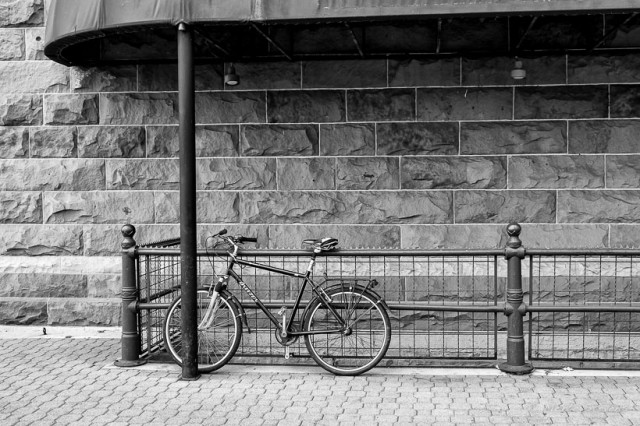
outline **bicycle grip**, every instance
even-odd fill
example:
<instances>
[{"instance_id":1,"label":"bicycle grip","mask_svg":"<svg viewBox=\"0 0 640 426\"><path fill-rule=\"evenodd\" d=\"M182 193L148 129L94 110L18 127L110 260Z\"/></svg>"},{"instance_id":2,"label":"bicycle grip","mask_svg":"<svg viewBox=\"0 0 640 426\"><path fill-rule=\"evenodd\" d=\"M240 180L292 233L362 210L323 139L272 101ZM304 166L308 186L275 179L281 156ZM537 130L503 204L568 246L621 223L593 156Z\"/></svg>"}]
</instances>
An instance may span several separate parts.
<instances>
[{"instance_id":1,"label":"bicycle grip","mask_svg":"<svg viewBox=\"0 0 640 426\"><path fill-rule=\"evenodd\" d=\"M227 233L227 229L223 229L216 235L225 235Z\"/></svg>"},{"instance_id":2,"label":"bicycle grip","mask_svg":"<svg viewBox=\"0 0 640 426\"><path fill-rule=\"evenodd\" d=\"M258 239L257 238L243 237L241 239L242 242L252 242L257 243L258 241Z\"/></svg>"}]
</instances>

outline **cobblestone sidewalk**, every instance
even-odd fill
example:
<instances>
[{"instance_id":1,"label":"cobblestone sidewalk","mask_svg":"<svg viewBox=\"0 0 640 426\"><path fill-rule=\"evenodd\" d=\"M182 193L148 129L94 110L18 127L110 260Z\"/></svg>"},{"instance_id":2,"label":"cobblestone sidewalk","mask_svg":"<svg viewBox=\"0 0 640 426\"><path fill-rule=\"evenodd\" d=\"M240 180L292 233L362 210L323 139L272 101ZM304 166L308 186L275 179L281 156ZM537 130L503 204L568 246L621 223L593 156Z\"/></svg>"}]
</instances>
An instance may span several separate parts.
<instances>
[{"instance_id":1,"label":"cobblestone sidewalk","mask_svg":"<svg viewBox=\"0 0 640 426\"><path fill-rule=\"evenodd\" d=\"M318 368L229 366L216 373L202 376L198 381L180 381L178 367L162 365L148 365L142 368L124 369L111 366L119 352L119 341L114 339L0 339L0 425L75 424L81 425L118 424L245 424L249 425L270 424L434 424L610 424L623 425L640 424L640 376L558 376L539 373L529 376L509 376L485 370L443 375L430 374L428 370L408 372L378 368L361 377L335 377Z\"/></svg>"}]
</instances>

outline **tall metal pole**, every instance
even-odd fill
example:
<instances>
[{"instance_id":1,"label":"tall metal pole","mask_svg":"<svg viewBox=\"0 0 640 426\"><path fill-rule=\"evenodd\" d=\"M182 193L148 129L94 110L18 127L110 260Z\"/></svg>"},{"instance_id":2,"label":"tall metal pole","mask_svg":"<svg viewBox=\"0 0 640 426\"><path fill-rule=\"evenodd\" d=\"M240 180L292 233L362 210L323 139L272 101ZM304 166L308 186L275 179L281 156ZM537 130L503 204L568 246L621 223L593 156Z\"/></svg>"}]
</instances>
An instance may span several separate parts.
<instances>
[{"instance_id":1,"label":"tall metal pole","mask_svg":"<svg viewBox=\"0 0 640 426\"><path fill-rule=\"evenodd\" d=\"M197 260L196 255L197 247L196 184L195 121L195 102L193 48L192 32L186 23L179 23L177 36L178 42L179 132L180 172L180 227L181 249L181 295L183 359L182 372L182 380L196 380L198 376L197 349L198 345L196 308L197 282Z\"/></svg>"}]
</instances>

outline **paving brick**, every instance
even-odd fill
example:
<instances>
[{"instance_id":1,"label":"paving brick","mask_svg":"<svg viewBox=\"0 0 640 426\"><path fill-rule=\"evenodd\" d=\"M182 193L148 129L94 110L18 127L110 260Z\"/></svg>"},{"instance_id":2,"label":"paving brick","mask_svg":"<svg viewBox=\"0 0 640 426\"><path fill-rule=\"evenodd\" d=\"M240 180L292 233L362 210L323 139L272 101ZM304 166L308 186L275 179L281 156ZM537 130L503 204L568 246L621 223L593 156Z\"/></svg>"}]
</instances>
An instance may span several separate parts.
<instances>
[{"instance_id":1,"label":"paving brick","mask_svg":"<svg viewBox=\"0 0 640 426\"><path fill-rule=\"evenodd\" d=\"M416 386L415 376L382 375L354 378L334 378L323 373L280 374L257 370L246 375L236 371L221 371L212 375L205 375L197 382L180 382L176 380L177 371L143 370L104 368L118 354L119 340L106 340L99 344L92 340L80 341L75 339L35 340L19 345L0 338L0 354L5 362L0 368L0 375L7 378L0 385L0 420L17 423L16 413L28 421L47 418L49 424L56 420L71 424L163 424L223 424L227 423L266 424L312 422L317 424L356 423L366 424L384 419L400 423L467 422L487 423L491 421L541 424L562 421L585 424L587 419L599 424L610 420L620 424L635 424L637 409L636 405L640 391L632 378L598 376L588 380L582 378L533 376L517 380L504 376L488 376L478 381L479 376L455 376L443 381L441 376L421 377L420 386ZM318 414L304 412L305 405L292 405L291 398L282 398L279 390L297 391L288 395L316 397L312 385L336 387L339 391L321 397L329 404ZM35 383L55 390L56 400L45 402L24 398ZM259 394L268 388L278 397L279 404L264 406L250 404L264 397ZM142 406L107 397L114 390L122 397L122 388L131 399L146 402ZM578 402L589 397L598 401L597 415L585 410ZM30 380L14 380L5 373L15 364ZM234 396L221 404L208 391L217 389ZM344 401L344 392L363 392L370 396L357 397L360 401ZM435 408L432 403L435 398L451 399L451 408ZM372 407L359 402L374 395L385 401ZM469 402L459 402L460 398L471 399L478 403L478 408L469 410ZM73 402L75 397L87 399L82 408ZM416 395L429 402L407 404L408 400L417 400ZM523 408L525 399L531 406L527 417ZM101 395L95 386L107 388L109 392ZM154 387L146 389L139 385L152 381ZM206 391L206 398L194 399L202 394L193 390ZM430 392L418 391L425 385L430 385ZM48 365L47 374L40 374L43 365ZM153 390L160 391L158 396L150 396ZM543 416L541 409L551 414ZM20 363L11 363L15 357Z\"/></svg>"}]
</instances>

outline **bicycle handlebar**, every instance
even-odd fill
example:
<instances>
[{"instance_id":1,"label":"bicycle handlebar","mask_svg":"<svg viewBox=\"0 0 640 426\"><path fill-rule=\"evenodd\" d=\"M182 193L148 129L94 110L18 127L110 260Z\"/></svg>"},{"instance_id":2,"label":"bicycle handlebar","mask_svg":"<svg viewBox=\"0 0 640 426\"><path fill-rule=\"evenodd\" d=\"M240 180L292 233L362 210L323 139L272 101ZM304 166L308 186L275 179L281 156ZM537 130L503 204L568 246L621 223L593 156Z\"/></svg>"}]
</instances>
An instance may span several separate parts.
<instances>
[{"instance_id":1,"label":"bicycle handlebar","mask_svg":"<svg viewBox=\"0 0 640 426\"><path fill-rule=\"evenodd\" d=\"M218 232L215 236L220 237L223 239L235 244L237 243L241 244L245 242L250 242L257 243L258 239L254 237L245 237L240 235L234 236L225 236L227 233L227 229L222 229L222 230Z\"/></svg>"}]
</instances>

